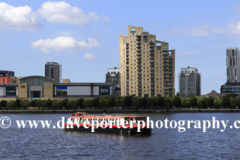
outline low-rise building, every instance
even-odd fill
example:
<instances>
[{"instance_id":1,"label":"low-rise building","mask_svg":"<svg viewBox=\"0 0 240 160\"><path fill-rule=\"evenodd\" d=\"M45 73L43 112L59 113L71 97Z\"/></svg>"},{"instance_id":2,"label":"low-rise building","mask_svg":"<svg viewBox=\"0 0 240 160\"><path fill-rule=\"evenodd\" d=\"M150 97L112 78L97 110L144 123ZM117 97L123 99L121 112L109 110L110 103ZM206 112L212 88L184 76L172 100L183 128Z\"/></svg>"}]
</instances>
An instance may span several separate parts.
<instances>
[{"instance_id":1,"label":"low-rise building","mask_svg":"<svg viewBox=\"0 0 240 160\"><path fill-rule=\"evenodd\" d=\"M115 96L114 88L113 87L111 83L56 83L55 84L54 79L42 76L27 76L29 77L24 77L20 79L19 78L19 83L9 84L0 84L0 100L11 100L11 98L18 98L24 100L28 100L30 101L36 99L55 99L59 100L67 98L73 99L77 99L81 97L93 97L106 96L104 95L111 96Z\"/></svg>"}]
</instances>

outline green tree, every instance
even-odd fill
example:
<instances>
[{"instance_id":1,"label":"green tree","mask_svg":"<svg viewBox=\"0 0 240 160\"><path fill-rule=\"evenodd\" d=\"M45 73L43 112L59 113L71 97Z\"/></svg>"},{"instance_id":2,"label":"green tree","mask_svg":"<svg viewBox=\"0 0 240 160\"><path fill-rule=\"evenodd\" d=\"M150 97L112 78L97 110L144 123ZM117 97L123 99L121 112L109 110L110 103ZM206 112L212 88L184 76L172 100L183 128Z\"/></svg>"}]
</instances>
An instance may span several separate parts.
<instances>
[{"instance_id":1,"label":"green tree","mask_svg":"<svg viewBox=\"0 0 240 160\"><path fill-rule=\"evenodd\" d=\"M93 107L93 100L91 99L86 99L88 100L84 100L83 105L84 107L89 108Z\"/></svg>"},{"instance_id":2,"label":"green tree","mask_svg":"<svg viewBox=\"0 0 240 160\"><path fill-rule=\"evenodd\" d=\"M176 108L181 107L181 100L179 96L175 96L173 99L173 104Z\"/></svg>"},{"instance_id":3,"label":"green tree","mask_svg":"<svg viewBox=\"0 0 240 160\"><path fill-rule=\"evenodd\" d=\"M121 100L118 96L116 99L115 97L115 106L121 106Z\"/></svg>"},{"instance_id":4,"label":"green tree","mask_svg":"<svg viewBox=\"0 0 240 160\"><path fill-rule=\"evenodd\" d=\"M83 98L79 98L77 101L77 106L81 108L83 108L83 104L84 100Z\"/></svg>"},{"instance_id":5,"label":"green tree","mask_svg":"<svg viewBox=\"0 0 240 160\"><path fill-rule=\"evenodd\" d=\"M7 106L7 101L3 100L0 102L0 106L3 108L6 108Z\"/></svg>"},{"instance_id":6,"label":"green tree","mask_svg":"<svg viewBox=\"0 0 240 160\"><path fill-rule=\"evenodd\" d=\"M30 103L30 104L32 107L36 107L36 100L32 100Z\"/></svg>"},{"instance_id":7,"label":"green tree","mask_svg":"<svg viewBox=\"0 0 240 160\"><path fill-rule=\"evenodd\" d=\"M115 99L116 98L112 97L110 98L109 99L109 107L114 107L115 105Z\"/></svg>"},{"instance_id":8,"label":"green tree","mask_svg":"<svg viewBox=\"0 0 240 160\"><path fill-rule=\"evenodd\" d=\"M102 108L104 108L104 99L102 98L100 98L99 102L99 106Z\"/></svg>"},{"instance_id":9,"label":"green tree","mask_svg":"<svg viewBox=\"0 0 240 160\"><path fill-rule=\"evenodd\" d=\"M37 108L38 106L39 111L41 109L42 105L42 101L41 100L36 100L35 102Z\"/></svg>"},{"instance_id":10,"label":"green tree","mask_svg":"<svg viewBox=\"0 0 240 160\"><path fill-rule=\"evenodd\" d=\"M53 100L52 103L52 107L54 110L59 109L58 102L57 100Z\"/></svg>"},{"instance_id":11,"label":"green tree","mask_svg":"<svg viewBox=\"0 0 240 160\"><path fill-rule=\"evenodd\" d=\"M171 108L172 104L171 98L167 97L165 97L164 100L164 104L167 108Z\"/></svg>"},{"instance_id":12,"label":"green tree","mask_svg":"<svg viewBox=\"0 0 240 160\"><path fill-rule=\"evenodd\" d=\"M63 99L65 100L61 100L63 101L61 102L63 107L67 108L67 105L68 99Z\"/></svg>"},{"instance_id":13,"label":"green tree","mask_svg":"<svg viewBox=\"0 0 240 160\"><path fill-rule=\"evenodd\" d=\"M234 108L236 108L237 103L235 102L237 102L235 98L234 97L230 97L229 99L230 101L230 105L231 109Z\"/></svg>"},{"instance_id":14,"label":"green tree","mask_svg":"<svg viewBox=\"0 0 240 160\"><path fill-rule=\"evenodd\" d=\"M121 101L121 105L122 107L126 107L126 98L124 97L122 97L120 101Z\"/></svg>"},{"instance_id":15,"label":"green tree","mask_svg":"<svg viewBox=\"0 0 240 160\"><path fill-rule=\"evenodd\" d=\"M212 107L214 104L214 99L211 97L207 98L207 101L206 102L208 107Z\"/></svg>"},{"instance_id":16,"label":"green tree","mask_svg":"<svg viewBox=\"0 0 240 160\"><path fill-rule=\"evenodd\" d=\"M14 109L15 107L18 108L20 107L20 100L18 99L17 98L15 102L15 106Z\"/></svg>"},{"instance_id":17,"label":"green tree","mask_svg":"<svg viewBox=\"0 0 240 160\"><path fill-rule=\"evenodd\" d=\"M226 107L230 106L230 99L229 101L230 97L229 95L224 95L226 96L222 96L224 97L220 100L222 100L222 105L224 106L228 106Z\"/></svg>"},{"instance_id":18,"label":"green tree","mask_svg":"<svg viewBox=\"0 0 240 160\"><path fill-rule=\"evenodd\" d=\"M93 101L93 106L97 108L99 107L99 102L100 98L99 97L95 97Z\"/></svg>"},{"instance_id":19,"label":"green tree","mask_svg":"<svg viewBox=\"0 0 240 160\"><path fill-rule=\"evenodd\" d=\"M158 99L158 106L164 106L164 98L161 96L159 96Z\"/></svg>"},{"instance_id":20,"label":"green tree","mask_svg":"<svg viewBox=\"0 0 240 160\"><path fill-rule=\"evenodd\" d=\"M52 100L50 99L49 98L46 102L46 107L48 107L52 108Z\"/></svg>"},{"instance_id":21,"label":"green tree","mask_svg":"<svg viewBox=\"0 0 240 160\"><path fill-rule=\"evenodd\" d=\"M15 103L17 102L14 101L8 101L8 105L12 110L15 106Z\"/></svg>"},{"instance_id":22,"label":"green tree","mask_svg":"<svg viewBox=\"0 0 240 160\"><path fill-rule=\"evenodd\" d=\"M214 107L215 105L218 109L219 108L221 103L220 100L221 99L214 99Z\"/></svg>"},{"instance_id":23,"label":"green tree","mask_svg":"<svg viewBox=\"0 0 240 160\"><path fill-rule=\"evenodd\" d=\"M155 106L154 105L154 98L153 97L149 97L148 99L147 97L147 105L151 107Z\"/></svg>"},{"instance_id":24,"label":"green tree","mask_svg":"<svg viewBox=\"0 0 240 160\"><path fill-rule=\"evenodd\" d=\"M125 106L130 107L132 104L132 96L129 95L125 97Z\"/></svg>"},{"instance_id":25,"label":"green tree","mask_svg":"<svg viewBox=\"0 0 240 160\"><path fill-rule=\"evenodd\" d=\"M190 101L191 106L193 107L197 106L197 98L195 96L191 96Z\"/></svg>"},{"instance_id":26,"label":"green tree","mask_svg":"<svg viewBox=\"0 0 240 160\"><path fill-rule=\"evenodd\" d=\"M239 109L240 105L240 98L236 98L236 105Z\"/></svg>"},{"instance_id":27,"label":"green tree","mask_svg":"<svg viewBox=\"0 0 240 160\"><path fill-rule=\"evenodd\" d=\"M143 107L147 107L147 98L145 97L143 98L142 99L142 105Z\"/></svg>"},{"instance_id":28,"label":"green tree","mask_svg":"<svg viewBox=\"0 0 240 160\"><path fill-rule=\"evenodd\" d=\"M138 108L142 108L142 97L138 97L135 99L136 107Z\"/></svg>"}]
</instances>

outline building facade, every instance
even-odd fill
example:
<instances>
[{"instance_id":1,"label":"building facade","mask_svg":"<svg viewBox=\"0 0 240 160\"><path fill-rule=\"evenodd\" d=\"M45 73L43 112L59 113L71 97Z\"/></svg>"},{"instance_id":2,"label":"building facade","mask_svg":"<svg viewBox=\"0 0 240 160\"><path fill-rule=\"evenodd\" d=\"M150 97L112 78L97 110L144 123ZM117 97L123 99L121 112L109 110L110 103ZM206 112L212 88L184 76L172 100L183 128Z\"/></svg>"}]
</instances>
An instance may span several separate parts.
<instances>
[{"instance_id":1,"label":"building facade","mask_svg":"<svg viewBox=\"0 0 240 160\"><path fill-rule=\"evenodd\" d=\"M120 81L120 68L115 67L113 68L107 68L106 78L105 82L107 83L111 83L117 86L120 86L121 82Z\"/></svg>"},{"instance_id":2,"label":"building facade","mask_svg":"<svg viewBox=\"0 0 240 160\"><path fill-rule=\"evenodd\" d=\"M194 95L195 96L201 96L201 75L195 67L189 67L189 66L186 68L181 68L181 73L179 75L179 88L180 96L183 97L190 97Z\"/></svg>"},{"instance_id":3,"label":"building facade","mask_svg":"<svg viewBox=\"0 0 240 160\"><path fill-rule=\"evenodd\" d=\"M55 83L59 83L62 82L62 67L59 63L55 62L47 62L45 65L45 77L51 78L55 80L54 81Z\"/></svg>"},{"instance_id":4,"label":"building facade","mask_svg":"<svg viewBox=\"0 0 240 160\"><path fill-rule=\"evenodd\" d=\"M29 77L24 77L20 79L19 78L19 83L9 84L0 84L0 100L16 100L17 98L22 100L26 100L30 101L36 99L44 99L61 100L66 98L69 99L77 99L80 97L84 97L88 98L95 97L106 96L104 95L111 96L118 96L111 83L55 83L53 79L47 77L41 76L27 76Z\"/></svg>"},{"instance_id":5,"label":"building facade","mask_svg":"<svg viewBox=\"0 0 240 160\"><path fill-rule=\"evenodd\" d=\"M128 36L119 35L120 57L121 81L121 96L126 96L128 95L146 97L158 96L162 96L173 97L175 94L175 50L169 50L169 45L165 42L156 40L156 36L143 31L143 28L139 27L132 26L128 26Z\"/></svg>"},{"instance_id":6,"label":"building facade","mask_svg":"<svg viewBox=\"0 0 240 160\"><path fill-rule=\"evenodd\" d=\"M13 79L14 75L14 71L12 71L0 70L0 84L8 84L12 82L11 79Z\"/></svg>"},{"instance_id":7,"label":"building facade","mask_svg":"<svg viewBox=\"0 0 240 160\"><path fill-rule=\"evenodd\" d=\"M236 47L234 48L227 48L226 51L226 59L227 75L227 83L240 83L240 53L238 48Z\"/></svg>"},{"instance_id":8,"label":"building facade","mask_svg":"<svg viewBox=\"0 0 240 160\"><path fill-rule=\"evenodd\" d=\"M223 85L221 87L221 93L225 94L229 94L233 93L238 96L240 96L240 53L238 48L237 47L233 47L231 48L226 48L226 66L227 82Z\"/></svg>"}]
</instances>

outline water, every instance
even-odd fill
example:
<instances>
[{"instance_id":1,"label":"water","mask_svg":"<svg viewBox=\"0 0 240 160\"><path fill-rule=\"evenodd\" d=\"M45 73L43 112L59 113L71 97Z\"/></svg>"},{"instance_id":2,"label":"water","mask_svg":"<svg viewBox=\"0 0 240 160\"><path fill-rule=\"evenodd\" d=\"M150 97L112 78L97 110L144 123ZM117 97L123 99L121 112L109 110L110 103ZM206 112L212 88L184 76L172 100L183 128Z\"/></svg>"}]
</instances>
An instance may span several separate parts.
<instances>
[{"instance_id":1,"label":"water","mask_svg":"<svg viewBox=\"0 0 240 160\"><path fill-rule=\"evenodd\" d=\"M123 136L108 134L84 133L76 132L65 132L60 129L44 129L40 127L37 129L31 129L28 127L25 129L18 129L15 120L52 120L52 124L56 124L58 120L61 120L61 117L67 117L71 114L0 114L0 117L7 116L11 118L12 124L9 129L0 129L0 159L6 158L9 159L239 159L240 151L240 131L237 129L231 129L228 127L224 132L220 132L220 129L210 129L204 134L201 129L188 129L184 132L180 133L175 129L153 129L151 136L127 136ZM240 113L172 113L170 114L144 114L154 120L163 120L167 118L171 120L211 120L213 116L220 120L229 120L229 124L240 118ZM138 115L145 115L143 114L135 114Z\"/></svg>"}]
</instances>

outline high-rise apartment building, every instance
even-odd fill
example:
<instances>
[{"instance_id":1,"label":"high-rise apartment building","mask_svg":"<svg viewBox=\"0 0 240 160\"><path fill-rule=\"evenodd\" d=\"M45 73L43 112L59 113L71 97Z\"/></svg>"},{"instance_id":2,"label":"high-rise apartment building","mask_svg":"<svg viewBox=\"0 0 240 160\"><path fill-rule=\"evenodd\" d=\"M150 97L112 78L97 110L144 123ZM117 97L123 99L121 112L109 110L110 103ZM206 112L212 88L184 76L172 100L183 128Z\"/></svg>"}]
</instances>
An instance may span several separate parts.
<instances>
[{"instance_id":1,"label":"high-rise apartment building","mask_svg":"<svg viewBox=\"0 0 240 160\"><path fill-rule=\"evenodd\" d=\"M226 48L226 57L227 81L224 85L221 86L221 93L228 94L234 93L235 95L240 96L240 53L238 48L237 47L234 47L230 48Z\"/></svg>"},{"instance_id":2,"label":"high-rise apartment building","mask_svg":"<svg viewBox=\"0 0 240 160\"><path fill-rule=\"evenodd\" d=\"M107 68L106 78L105 82L107 83L111 83L117 86L120 86L120 68L115 67L113 68Z\"/></svg>"},{"instance_id":3,"label":"high-rise apartment building","mask_svg":"<svg viewBox=\"0 0 240 160\"><path fill-rule=\"evenodd\" d=\"M59 63L55 62L47 62L45 65L45 77L48 77L54 79L54 82L57 83L61 82L62 80L62 67Z\"/></svg>"},{"instance_id":4,"label":"high-rise apartment building","mask_svg":"<svg viewBox=\"0 0 240 160\"><path fill-rule=\"evenodd\" d=\"M179 75L179 88L180 96L183 97L200 96L201 94L201 75L195 67L189 67L189 66L186 68L181 68L181 73Z\"/></svg>"},{"instance_id":5,"label":"high-rise apartment building","mask_svg":"<svg viewBox=\"0 0 240 160\"><path fill-rule=\"evenodd\" d=\"M240 53L238 48L236 47L234 48L227 48L226 51L226 59L227 75L227 83L233 83L238 82L239 84L240 80Z\"/></svg>"},{"instance_id":6,"label":"high-rise apartment building","mask_svg":"<svg viewBox=\"0 0 240 160\"><path fill-rule=\"evenodd\" d=\"M175 94L175 50L169 50L169 45L165 42L156 40L156 36L143 31L143 28L139 27L132 26L128 26L128 36L119 35L120 51L120 58L121 80L121 96L125 96L128 95L145 97L158 96L164 96L173 97Z\"/></svg>"}]
</instances>

